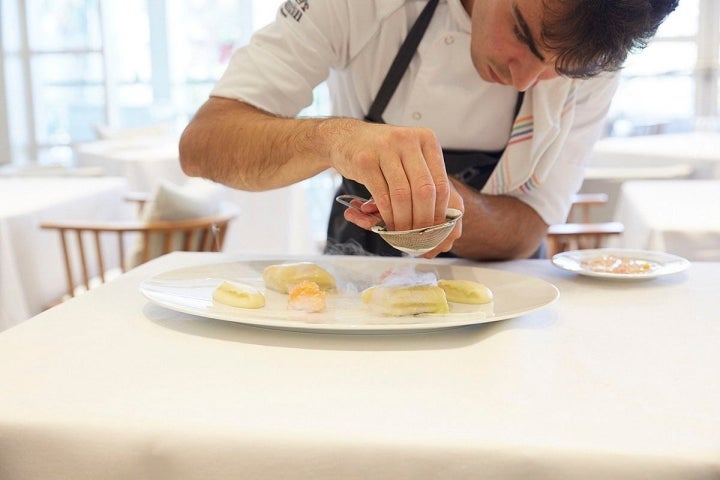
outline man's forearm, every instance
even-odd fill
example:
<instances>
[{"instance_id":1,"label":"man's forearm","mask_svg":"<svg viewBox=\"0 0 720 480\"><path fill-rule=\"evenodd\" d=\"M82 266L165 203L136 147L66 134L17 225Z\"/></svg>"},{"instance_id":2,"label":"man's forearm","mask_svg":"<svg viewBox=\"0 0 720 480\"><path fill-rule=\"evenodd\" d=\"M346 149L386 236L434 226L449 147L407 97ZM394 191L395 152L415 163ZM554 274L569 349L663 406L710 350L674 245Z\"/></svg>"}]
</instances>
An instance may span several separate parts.
<instances>
[{"instance_id":1,"label":"man's forearm","mask_svg":"<svg viewBox=\"0 0 720 480\"><path fill-rule=\"evenodd\" d=\"M457 189L463 197L465 208L462 236L453 244L452 253L465 258L480 260L504 260L516 258L526 258L533 254L540 245L547 231L547 226L535 210L517 198L504 195L484 195L454 180Z\"/></svg>"},{"instance_id":2,"label":"man's forearm","mask_svg":"<svg viewBox=\"0 0 720 480\"><path fill-rule=\"evenodd\" d=\"M235 188L252 191L276 188L296 183L331 167L344 177L362 184L367 188L387 226L401 230L426 227L442 221L447 206L460 209L461 203L450 204L449 193L450 188L442 157L442 152L434 132L427 128L397 126L373 123L351 118L303 119L280 118L238 101L212 97L203 105L185 130L180 141L180 159L183 170L187 175L205 177Z\"/></svg>"},{"instance_id":3,"label":"man's forearm","mask_svg":"<svg viewBox=\"0 0 720 480\"><path fill-rule=\"evenodd\" d=\"M322 124L329 120L317 119L295 119L279 118L236 100L211 98L197 113L183 133L179 145L180 161L184 172L190 176L202 176L238 189L256 191L282 187L310 177L328 168L331 154L328 131L332 126Z\"/></svg>"}]
</instances>

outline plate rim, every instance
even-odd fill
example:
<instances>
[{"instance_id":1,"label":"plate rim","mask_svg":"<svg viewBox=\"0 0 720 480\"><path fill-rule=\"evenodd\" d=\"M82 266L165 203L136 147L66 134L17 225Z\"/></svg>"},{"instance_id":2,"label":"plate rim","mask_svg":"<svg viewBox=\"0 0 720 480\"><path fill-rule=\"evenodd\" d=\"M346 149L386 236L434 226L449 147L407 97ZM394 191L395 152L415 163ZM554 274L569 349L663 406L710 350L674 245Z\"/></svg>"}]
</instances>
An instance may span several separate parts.
<instances>
[{"instance_id":1,"label":"plate rim","mask_svg":"<svg viewBox=\"0 0 720 480\"><path fill-rule=\"evenodd\" d=\"M602 247L591 249L579 249L556 253L551 259L551 263L558 268L567 271L590 277L623 280L639 280L652 279L681 272L690 267L691 262L685 258L671 253L656 250L629 248ZM665 262L661 267L648 273L629 273L598 272L580 267L579 260L599 256L605 254L616 254L642 260ZM575 262L570 264L566 262Z\"/></svg>"},{"instance_id":2,"label":"plate rim","mask_svg":"<svg viewBox=\"0 0 720 480\"><path fill-rule=\"evenodd\" d=\"M139 286L140 293L152 303L171 310L200 317L266 328L307 332L355 334L386 333L407 333L432 331L512 319L524 315L543 309L558 301L560 293L556 285L544 279L516 272L471 265L441 262L435 262L437 266L461 267L476 270L485 270L497 272L520 279L530 279L540 283L552 293L547 299L531 307L497 316L480 315L478 311L470 312L459 312L452 314L458 318L454 321L399 323L314 323L297 319L275 319L268 316L254 315L249 311L250 315L239 314L230 316L215 312L201 311L191 308L186 308L163 300L153 293L153 286L163 276L190 270L240 263L259 262L281 263L286 262L309 261L318 262L324 260L334 262L341 260L360 261L357 256L333 256L314 257L302 260L291 256L282 256L254 258L243 258L238 260L215 263L206 263L171 269L158 273L142 281ZM382 259L386 262L434 263L427 259L405 259L398 257L369 257L375 260ZM427 319L433 315L419 315L418 317ZM447 314L437 316L447 318Z\"/></svg>"}]
</instances>

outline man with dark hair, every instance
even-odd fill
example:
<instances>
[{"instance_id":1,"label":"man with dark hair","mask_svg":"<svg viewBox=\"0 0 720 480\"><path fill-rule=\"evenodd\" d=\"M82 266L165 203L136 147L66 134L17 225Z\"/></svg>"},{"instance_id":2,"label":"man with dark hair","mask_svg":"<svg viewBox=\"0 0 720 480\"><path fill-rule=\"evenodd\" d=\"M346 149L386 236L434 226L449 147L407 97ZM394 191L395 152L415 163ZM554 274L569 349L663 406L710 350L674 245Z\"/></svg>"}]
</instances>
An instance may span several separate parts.
<instances>
[{"instance_id":1,"label":"man with dark hair","mask_svg":"<svg viewBox=\"0 0 720 480\"><path fill-rule=\"evenodd\" d=\"M599 135L617 84L617 73L629 52L643 47L669 13L677 7L676 0L289 0L281 4L276 21L256 33L249 45L238 50L211 95L187 127L180 141L180 160L187 175L202 176L243 190L264 190L290 185L332 167L344 177L339 191L372 199L359 207L365 212L379 214L389 229L400 230L430 226L444 220L447 206L464 211L464 216L449 237L427 257L443 252L478 260L521 258L538 254L548 226L565 220L574 194L581 186L584 166ZM328 229L328 250L348 242L359 244L366 252L383 255L399 254L368 230L377 222L373 217L335 204ZM334 109L330 118L294 118L312 99L313 88L327 79Z\"/></svg>"}]
</instances>

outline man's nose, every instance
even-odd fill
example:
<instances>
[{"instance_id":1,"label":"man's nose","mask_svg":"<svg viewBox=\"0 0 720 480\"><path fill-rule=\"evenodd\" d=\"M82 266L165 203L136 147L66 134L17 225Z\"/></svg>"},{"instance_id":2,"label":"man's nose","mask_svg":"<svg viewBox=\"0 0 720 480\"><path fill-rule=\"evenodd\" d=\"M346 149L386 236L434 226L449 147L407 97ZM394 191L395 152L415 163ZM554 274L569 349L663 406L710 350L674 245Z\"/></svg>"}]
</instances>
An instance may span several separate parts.
<instances>
[{"instance_id":1,"label":"man's nose","mask_svg":"<svg viewBox=\"0 0 720 480\"><path fill-rule=\"evenodd\" d=\"M524 62L520 60L512 60L508 66L513 87L519 91L525 91L534 85L541 77L547 67L547 66L540 62L534 61Z\"/></svg>"}]
</instances>

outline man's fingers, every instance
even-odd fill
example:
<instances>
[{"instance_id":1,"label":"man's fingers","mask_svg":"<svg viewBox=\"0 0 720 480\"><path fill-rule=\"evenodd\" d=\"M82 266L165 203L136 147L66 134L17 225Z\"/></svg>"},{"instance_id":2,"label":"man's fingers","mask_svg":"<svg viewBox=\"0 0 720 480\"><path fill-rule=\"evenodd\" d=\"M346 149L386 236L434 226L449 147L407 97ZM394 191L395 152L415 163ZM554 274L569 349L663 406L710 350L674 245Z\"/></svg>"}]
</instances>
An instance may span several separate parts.
<instances>
[{"instance_id":1,"label":"man's fingers","mask_svg":"<svg viewBox=\"0 0 720 480\"><path fill-rule=\"evenodd\" d=\"M377 219L369 215L366 215L354 209L349 208L344 211L344 218L348 221L366 230L369 230L373 227L379 223Z\"/></svg>"},{"instance_id":2,"label":"man's fingers","mask_svg":"<svg viewBox=\"0 0 720 480\"><path fill-rule=\"evenodd\" d=\"M403 157L403 167L406 175L410 180L410 192L412 204L412 210L411 225L407 228L421 228L434 225L435 213L436 190L432 177L421 151L419 149L414 157L409 159L407 155Z\"/></svg>"},{"instance_id":3,"label":"man's fingers","mask_svg":"<svg viewBox=\"0 0 720 480\"><path fill-rule=\"evenodd\" d=\"M342 174L365 185L373 198L389 230L405 230L430 226L444 221L450 190L441 149L433 132L429 129L398 127L384 125L366 124L360 130L360 134L352 137L352 142L358 142L362 149L356 150L342 162L336 165Z\"/></svg>"},{"instance_id":4,"label":"man's fingers","mask_svg":"<svg viewBox=\"0 0 720 480\"><path fill-rule=\"evenodd\" d=\"M381 158L380 167L388 187L388 198L392 217L386 221L386 226L391 230L406 230L412 228L413 224L413 212L416 206L414 205L410 181L403 167L402 158L394 154Z\"/></svg>"},{"instance_id":5,"label":"man's fingers","mask_svg":"<svg viewBox=\"0 0 720 480\"><path fill-rule=\"evenodd\" d=\"M442 253L450 251L455 241L461 236L462 232L462 218L456 222L456 223L454 228L450 235L437 247L431 251L426 253L421 257L430 259L435 257Z\"/></svg>"},{"instance_id":6,"label":"man's fingers","mask_svg":"<svg viewBox=\"0 0 720 480\"><path fill-rule=\"evenodd\" d=\"M437 142L434 135L430 135L422 145L422 150L433 186L435 195L434 204L434 215L433 224L441 223L445 220L446 212L448 205L450 190L450 182L448 178L440 145Z\"/></svg>"}]
</instances>

